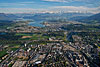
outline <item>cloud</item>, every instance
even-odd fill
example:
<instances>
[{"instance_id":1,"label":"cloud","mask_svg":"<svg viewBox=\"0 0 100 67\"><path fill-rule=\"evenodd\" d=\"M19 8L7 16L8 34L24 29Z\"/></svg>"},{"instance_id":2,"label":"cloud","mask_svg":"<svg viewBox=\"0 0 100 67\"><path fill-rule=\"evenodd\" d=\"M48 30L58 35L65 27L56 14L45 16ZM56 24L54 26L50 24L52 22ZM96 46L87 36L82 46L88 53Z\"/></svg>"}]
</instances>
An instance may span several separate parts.
<instances>
[{"instance_id":1,"label":"cloud","mask_svg":"<svg viewBox=\"0 0 100 67\"><path fill-rule=\"evenodd\" d=\"M0 7L4 7L11 6L22 6L30 4L34 4L36 2L19 2L17 3L0 3Z\"/></svg>"},{"instance_id":2,"label":"cloud","mask_svg":"<svg viewBox=\"0 0 100 67\"><path fill-rule=\"evenodd\" d=\"M18 3L25 4L34 4L36 2L20 2Z\"/></svg>"},{"instance_id":3,"label":"cloud","mask_svg":"<svg viewBox=\"0 0 100 67\"><path fill-rule=\"evenodd\" d=\"M54 2L82 2L94 4L94 3L98 3L99 2L100 4L100 0L44 0L42 1Z\"/></svg>"},{"instance_id":4,"label":"cloud","mask_svg":"<svg viewBox=\"0 0 100 67\"><path fill-rule=\"evenodd\" d=\"M69 2L66 0L42 0L45 1L56 2Z\"/></svg>"},{"instance_id":5,"label":"cloud","mask_svg":"<svg viewBox=\"0 0 100 67\"><path fill-rule=\"evenodd\" d=\"M41 1L51 2L55 2L62 3L63 5L63 3L75 5L81 5L82 2L82 5L90 7L96 7L100 6L100 0L43 0Z\"/></svg>"},{"instance_id":6,"label":"cloud","mask_svg":"<svg viewBox=\"0 0 100 67\"><path fill-rule=\"evenodd\" d=\"M36 11L34 10L36 9L28 8L0 8L0 13L28 13Z\"/></svg>"},{"instance_id":7,"label":"cloud","mask_svg":"<svg viewBox=\"0 0 100 67\"><path fill-rule=\"evenodd\" d=\"M39 9L27 8L0 8L0 13L39 13L52 12L47 9Z\"/></svg>"},{"instance_id":8,"label":"cloud","mask_svg":"<svg viewBox=\"0 0 100 67\"><path fill-rule=\"evenodd\" d=\"M85 12L92 13L100 13L100 7L92 8L87 7L83 6L53 6L55 7L50 7L49 10L57 11L62 12L76 12L87 13Z\"/></svg>"},{"instance_id":9,"label":"cloud","mask_svg":"<svg viewBox=\"0 0 100 67\"><path fill-rule=\"evenodd\" d=\"M51 6L46 9L44 8L39 9L27 8L0 8L0 13L43 13L47 12L52 13L65 12L65 13L70 12L75 12L88 13L100 13L100 7L93 8L92 6L92 8L83 6L55 6L51 7Z\"/></svg>"}]
</instances>

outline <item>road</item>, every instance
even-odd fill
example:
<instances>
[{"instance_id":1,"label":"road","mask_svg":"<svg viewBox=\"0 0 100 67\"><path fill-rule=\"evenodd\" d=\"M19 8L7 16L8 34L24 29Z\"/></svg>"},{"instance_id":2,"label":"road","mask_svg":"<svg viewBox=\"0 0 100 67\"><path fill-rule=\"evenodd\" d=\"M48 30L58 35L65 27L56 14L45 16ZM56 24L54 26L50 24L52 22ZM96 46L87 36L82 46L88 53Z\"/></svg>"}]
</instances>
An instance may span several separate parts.
<instances>
[{"instance_id":1,"label":"road","mask_svg":"<svg viewBox=\"0 0 100 67\"><path fill-rule=\"evenodd\" d=\"M3 64L10 58L20 50L20 48L18 49L10 55L2 62L0 63L0 67L3 67Z\"/></svg>"}]
</instances>

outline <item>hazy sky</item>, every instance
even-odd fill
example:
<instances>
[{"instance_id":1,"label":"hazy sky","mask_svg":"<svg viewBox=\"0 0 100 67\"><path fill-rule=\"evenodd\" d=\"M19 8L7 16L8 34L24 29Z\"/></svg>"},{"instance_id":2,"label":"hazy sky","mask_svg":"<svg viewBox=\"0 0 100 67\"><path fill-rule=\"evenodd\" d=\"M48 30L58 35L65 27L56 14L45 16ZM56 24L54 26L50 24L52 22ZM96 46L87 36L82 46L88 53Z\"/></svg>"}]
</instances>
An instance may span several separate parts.
<instances>
[{"instance_id":1,"label":"hazy sky","mask_svg":"<svg viewBox=\"0 0 100 67\"><path fill-rule=\"evenodd\" d=\"M4 12L5 13L23 13L38 12L62 12L60 11L65 12L89 12L96 13L100 12L100 0L0 0L0 13Z\"/></svg>"}]
</instances>

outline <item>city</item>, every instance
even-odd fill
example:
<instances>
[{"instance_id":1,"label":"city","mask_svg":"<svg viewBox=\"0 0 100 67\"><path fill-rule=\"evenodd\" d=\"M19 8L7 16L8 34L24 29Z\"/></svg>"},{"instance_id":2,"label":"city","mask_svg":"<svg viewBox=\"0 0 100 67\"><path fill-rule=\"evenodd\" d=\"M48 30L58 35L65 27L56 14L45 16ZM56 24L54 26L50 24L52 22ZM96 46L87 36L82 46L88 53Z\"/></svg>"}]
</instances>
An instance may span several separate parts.
<instances>
[{"instance_id":1,"label":"city","mask_svg":"<svg viewBox=\"0 0 100 67\"><path fill-rule=\"evenodd\" d=\"M6 35L9 36L11 35L15 40L14 41L12 37L9 43L9 38L7 43L2 40L2 44L0 46L0 51L5 53L4 54L0 59L1 63L0 62L1 67L12 65L12 67L29 67L36 66L40 67L42 66L47 67L51 66L49 67L57 66L55 67L62 66L66 66L70 67L71 66L75 67L77 66L82 67L80 66L85 67L83 66L87 67L91 66L96 67L94 66L99 67L99 54L100 48L99 50L98 43L96 41L92 41L94 38L95 37L95 39L99 31L96 32L96 34L93 32L89 32L86 30L78 30L77 32L77 29L73 31L74 30L65 30L61 27L64 25L66 25L65 21L64 23L55 24L57 23L51 24L46 22L45 24L45 28L33 27L27 27L26 25L21 27L16 27L8 31L8 30L9 29L5 30L5 35L4 33L0 34L2 36ZM71 22L67 22L67 25L73 24ZM80 23L78 24L77 22L77 25L81 25ZM99 39L97 37L97 39L99 43ZM17 37L18 40L16 40ZM34 31L33 33L31 32ZM96 36L92 36L93 35L94 35ZM5 52L6 49L6 54ZM75 23L74 25L76 25ZM4 31L3 29L2 31ZM26 32L27 30L27 34ZM12 35L11 33L12 31ZM92 39L90 38L92 37ZM12 39L12 43L11 41ZM29 28L31 29L28 29ZM90 34L92 35L89 35ZM94 43L91 43L92 42Z\"/></svg>"},{"instance_id":2,"label":"city","mask_svg":"<svg viewBox=\"0 0 100 67\"><path fill-rule=\"evenodd\" d=\"M38 0L24 0L7 0L5 1L0 1L0 67L100 67L100 1L98 0L90 0L92 1L86 0Z\"/></svg>"}]
</instances>

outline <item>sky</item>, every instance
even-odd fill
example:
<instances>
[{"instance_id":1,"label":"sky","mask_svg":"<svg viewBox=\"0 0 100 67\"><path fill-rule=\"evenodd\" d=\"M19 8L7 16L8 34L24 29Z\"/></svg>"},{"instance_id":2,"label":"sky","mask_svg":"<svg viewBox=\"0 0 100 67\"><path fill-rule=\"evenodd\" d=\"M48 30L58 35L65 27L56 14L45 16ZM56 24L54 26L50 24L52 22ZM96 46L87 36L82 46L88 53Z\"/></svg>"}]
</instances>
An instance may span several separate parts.
<instances>
[{"instance_id":1,"label":"sky","mask_svg":"<svg viewBox=\"0 0 100 67\"><path fill-rule=\"evenodd\" d=\"M0 13L41 13L41 12L43 13L48 12L52 13L65 12L74 12L87 13L85 12L92 13L99 13L100 11L100 0L0 0Z\"/></svg>"}]
</instances>

